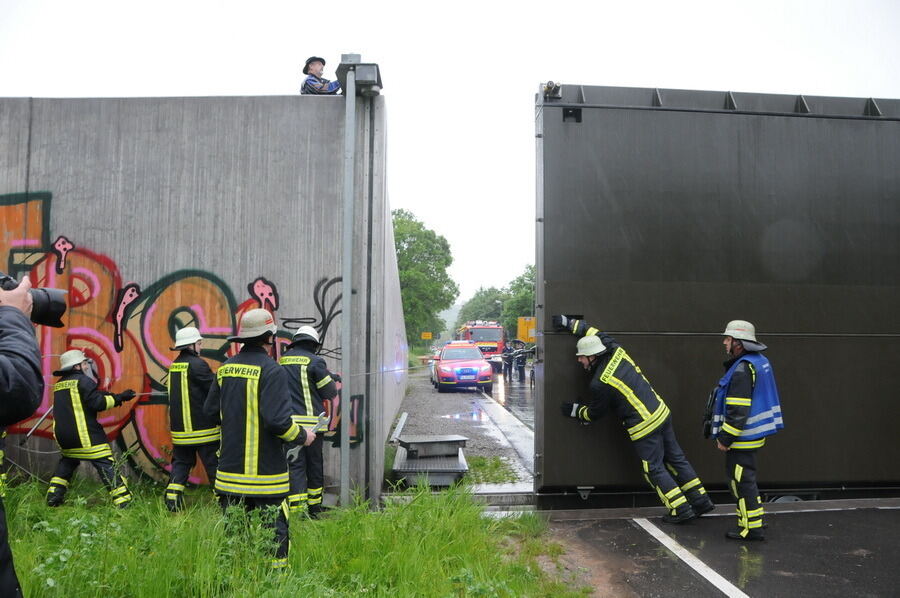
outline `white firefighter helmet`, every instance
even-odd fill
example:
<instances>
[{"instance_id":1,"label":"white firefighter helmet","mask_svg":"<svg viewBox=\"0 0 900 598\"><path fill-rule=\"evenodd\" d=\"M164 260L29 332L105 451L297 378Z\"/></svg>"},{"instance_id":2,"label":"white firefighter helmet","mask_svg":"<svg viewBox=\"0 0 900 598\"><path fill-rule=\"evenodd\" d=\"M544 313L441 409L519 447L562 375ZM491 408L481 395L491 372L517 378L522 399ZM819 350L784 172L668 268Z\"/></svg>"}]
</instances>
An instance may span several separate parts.
<instances>
[{"instance_id":1,"label":"white firefighter helmet","mask_svg":"<svg viewBox=\"0 0 900 598\"><path fill-rule=\"evenodd\" d=\"M60 365L59 370L53 372L53 375L58 376L64 375L68 373L77 365L82 363L88 359L81 350L73 349L65 352L60 356Z\"/></svg>"},{"instance_id":2,"label":"white firefighter helmet","mask_svg":"<svg viewBox=\"0 0 900 598\"><path fill-rule=\"evenodd\" d=\"M187 326L177 331L176 333L174 346L169 349L173 350L179 350L195 343L203 339L198 329L192 326Z\"/></svg>"},{"instance_id":3,"label":"white firefighter helmet","mask_svg":"<svg viewBox=\"0 0 900 598\"><path fill-rule=\"evenodd\" d=\"M741 342L747 351L761 351L767 349L766 345L758 342L755 332L755 327L752 323L742 320L732 320L726 325L726 329L721 335L730 337Z\"/></svg>"},{"instance_id":4,"label":"white firefighter helmet","mask_svg":"<svg viewBox=\"0 0 900 598\"><path fill-rule=\"evenodd\" d=\"M307 325L303 326L300 326L293 335L292 340L295 342L305 340L311 340L319 344L319 333L314 327Z\"/></svg>"},{"instance_id":5,"label":"white firefighter helmet","mask_svg":"<svg viewBox=\"0 0 900 598\"><path fill-rule=\"evenodd\" d=\"M266 333L276 334L277 328L273 315L267 310L260 308L256 308L248 311L243 315L240 321L238 334L227 338L231 341L241 342L259 337Z\"/></svg>"},{"instance_id":6,"label":"white firefighter helmet","mask_svg":"<svg viewBox=\"0 0 900 598\"><path fill-rule=\"evenodd\" d=\"M608 349L597 335L589 335L579 339L576 346L577 349L576 356L592 356L601 354Z\"/></svg>"}]
</instances>

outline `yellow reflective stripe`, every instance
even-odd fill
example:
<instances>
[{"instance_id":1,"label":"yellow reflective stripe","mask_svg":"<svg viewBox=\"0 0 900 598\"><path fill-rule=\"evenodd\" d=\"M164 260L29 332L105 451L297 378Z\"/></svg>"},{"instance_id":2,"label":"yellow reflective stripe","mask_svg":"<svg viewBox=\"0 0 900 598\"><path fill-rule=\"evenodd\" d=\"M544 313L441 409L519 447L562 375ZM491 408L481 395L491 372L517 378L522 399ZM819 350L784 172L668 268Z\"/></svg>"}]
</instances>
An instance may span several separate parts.
<instances>
[{"instance_id":1,"label":"yellow reflective stripe","mask_svg":"<svg viewBox=\"0 0 900 598\"><path fill-rule=\"evenodd\" d=\"M105 409L110 409L114 407L115 407L115 398L114 396L109 394L105 394L104 396L105 402Z\"/></svg>"},{"instance_id":2,"label":"yellow reflective stripe","mask_svg":"<svg viewBox=\"0 0 900 598\"><path fill-rule=\"evenodd\" d=\"M292 442L300 433L300 426L292 421L291 427L284 433L278 436L280 438L288 442Z\"/></svg>"},{"instance_id":3,"label":"yellow reflective stripe","mask_svg":"<svg viewBox=\"0 0 900 598\"><path fill-rule=\"evenodd\" d=\"M660 401L660 405L650 418L628 429L631 440L637 440L651 433L664 422L669 415L670 411L664 402Z\"/></svg>"},{"instance_id":4,"label":"yellow reflective stripe","mask_svg":"<svg viewBox=\"0 0 900 598\"><path fill-rule=\"evenodd\" d=\"M742 477L743 469L743 467L737 464L736 464L734 468L734 479L736 482L740 482Z\"/></svg>"},{"instance_id":5,"label":"yellow reflective stripe","mask_svg":"<svg viewBox=\"0 0 900 598\"><path fill-rule=\"evenodd\" d=\"M291 417L293 422L299 425L304 426L308 426L312 427L318 423L318 417L311 415L301 415L293 414Z\"/></svg>"},{"instance_id":6,"label":"yellow reflective stripe","mask_svg":"<svg viewBox=\"0 0 900 598\"><path fill-rule=\"evenodd\" d=\"M762 516L764 511L762 507L756 509L747 511L747 514L749 518L755 518L760 517Z\"/></svg>"},{"instance_id":7,"label":"yellow reflective stripe","mask_svg":"<svg viewBox=\"0 0 900 598\"><path fill-rule=\"evenodd\" d=\"M577 334L577 331L580 320L572 320L570 325L571 327L571 331L573 334Z\"/></svg>"},{"instance_id":8,"label":"yellow reflective stripe","mask_svg":"<svg viewBox=\"0 0 900 598\"><path fill-rule=\"evenodd\" d=\"M215 489L218 491L231 492L236 494L259 495L266 495L287 494L289 491L289 483L285 482L281 484L240 484L227 482L216 477L215 484Z\"/></svg>"},{"instance_id":9,"label":"yellow reflective stripe","mask_svg":"<svg viewBox=\"0 0 900 598\"><path fill-rule=\"evenodd\" d=\"M240 364L223 364L217 371L217 379L221 382L222 378L229 377L233 377L249 379L259 379L261 372L261 366L257 366Z\"/></svg>"},{"instance_id":10,"label":"yellow reflective stripe","mask_svg":"<svg viewBox=\"0 0 900 598\"><path fill-rule=\"evenodd\" d=\"M51 485L57 485L61 486L68 487L69 483L66 479L59 477L53 476L50 481Z\"/></svg>"},{"instance_id":11,"label":"yellow reflective stripe","mask_svg":"<svg viewBox=\"0 0 900 598\"><path fill-rule=\"evenodd\" d=\"M747 407L751 406L751 398L725 397L725 404L728 405L747 406Z\"/></svg>"},{"instance_id":12,"label":"yellow reflective stripe","mask_svg":"<svg viewBox=\"0 0 900 598\"><path fill-rule=\"evenodd\" d=\"M760 439L751 441L739 441L733 442L730 446L730 448L735 449L754 449L762 447L765 443L765 437Z\"/></svg>"},{"instance_id":13,"label":"yellow reflective stripe","mask_svg":"<svg viewBox=\"0 0 900 598\"><path fill-rule=\"evenodd\" d=\"M680 488L676 486L676 487L671 490L670 491L665 493L665 496L670 499L673 498L681 492Z\"/></svg>"},{"instance_id":14,"label":"yellow reflective stripe","mask_svg":"<svg viewBox=\"0 0 900 598\"><path fill-rule=\"evenodd\" d=\"M742 431L734 427L727 423L723 423L722 430L734 436L740 436Z\"/></svg>"},{"instance_id":15,"label":"yellow reflective stripe","mask_svg":"<svg viewBox=\"0 0 900 598\"><path fill-rule=\"evenodd\" d=\"M332 382L332 379L330 375L326 375L323 379L316 383L316 388L319 389L323 388L323 387Z\"/></svg>"},{"instance_id":16,"label":"yellow reflective stripe","mask_svg":"<svg viewBox=\"0 0 900 598\"><path fill-rule=\"evenodd\" d=\"M191 445L212 443L221 439L221 427L209 428L211 429L197 430L190 432L185 432L171 431L171 436L173 444L180 445Z\"/></svg>"},{"instance_id":17,"label":"yellow reflective stripe","mask_svg":"<svg viewBox=\"0 0 900 598\"><path fill-rule=\"evenodd\" d=\"M649 463L646 461L642 460L641 463L642 463L643 471L646 473L650 472L649 471Z\"/></svg>"},{"instance_id":18,"label":"yellow reflective stripe","mask_svg":"<svg viewBox=\"0 0 900 598\"><path fill-rule=\"evenodd\" d=\"M589 414L589 410L588 406L581 406L577 411L577 417L582 420L590 422L591 420Z\"/></svg>"},{"instance_id":19,"label":"yellow reflective stripe","mask_svg":"<svg viewBox=\"0 0 900 598\"><path fill-rule=\"evenodd\" d=\"M115 488L109 492L111 496L112 495L115 496L124 494L128 493L128 491L127 487L123 485Z\"/></svg>"},{"instance_id":20,"label":"yellow reflective stripe","mask_svg":"<svg viewBox=\"0 0 900 598\"><path fill-rule=\"evenodd\" d=\"M687 502L687 499L683 496L682 496L677 499L673 500L670 504L670 508L674 509L683 504Z\"/></svg>"},{"instance_id":21,"label":"yellow reflective stripe","mask_svg":"<svg viewBox=\"0 0 900 598\"><path fill-rule=\"evenodd\" d=\"M323 491L323 490L322 486L318 488L309 488L308 490L308 494L311 495L321 495Z\"/></svg>"},{"instance_id":22,"label":"yellow reflective stripe","mask_svg":"<svg viewBox=\"0 0 900 598\"><path fill-rule=\"evenodd\" d=\"M309 381L307 365L301 365L299 370L300 374L300 382L302 390L304 403L305 412L308 414L312 414L313 409Z\"/></svg>"},{"instance_id":23,"label":"yellow reflective stripe","mask_svg":"<svg viewBox=\"0 0 900 598\"><path fill-rule=\"evenodd\" d=\"M86 447L67 449L61 448L61 454L66 457L90 460L108 457L112 457L112 450L108 444L104 444Z\"/></svg>"},{"instance_id":24,"label":"yellow reflective stripe","mask_svg":"<svg viewBox=\"0 0 900 598\"><path fill-rule=\"evenodd\" d=\"M681 487L685 491L689 490L701 484L701 482L698 478L694 478L694 479L686 483Z\"/></svg>"},{"instance_id":25,"label":"yellow reflective stripe","mask_svg":"<svg viewBox=\"0 0 900 598\"><path fill-rule=\"evenodd\" d=\"M288 567L288 558L277 558L271 560L271 565L273 569L280 569Z\"/></svg>"},{"instance_id":26,"label":"yellow reflective stripe","mask_svg":"<svg viewBox=\"0 0 900 598\"><path fill-rule=\"evenodd\" d=\"M597 328L593 327L589 327L586 333L585 332L585 336L591 336L596 335L599 331Z\"/></svg>"},{"instance_id":27,"label":"yellow reflective stripe","mask_svg":"<svg viewBox=\"0 0 900 598\"><path fill-rule=\"evenodd\" d=\"M259 409L258 400L258 378L256 379L248 379L246 382L246 409L244 470L247 475L254 475L258 471L259 429L258 413Z\"/></svg>"},{"instance_id":28,"label":"yellow reflective stripe","mask_svg":"<svg viewBox=\"0 0 900 598\"><path fill-rule=\"evenodd\" d=\"M183 491L185 488L185 484L171 483L166 487L166 490Z\"/></svg>"},{"instance_id":29,"label":"yellow reflective stripe","mask_svg":"<svg viewBox=\"0 0 900 598\"><path fill-rule=\"evenodd\" d=\"M217 479L221 479L226 481L238 483L254 483L269 484L285 482L289 481L289 475L287 471L277 474L255 475L250 475L239 473L230 472L218 470L217 475Z\"/></svg>"}]
</instances>

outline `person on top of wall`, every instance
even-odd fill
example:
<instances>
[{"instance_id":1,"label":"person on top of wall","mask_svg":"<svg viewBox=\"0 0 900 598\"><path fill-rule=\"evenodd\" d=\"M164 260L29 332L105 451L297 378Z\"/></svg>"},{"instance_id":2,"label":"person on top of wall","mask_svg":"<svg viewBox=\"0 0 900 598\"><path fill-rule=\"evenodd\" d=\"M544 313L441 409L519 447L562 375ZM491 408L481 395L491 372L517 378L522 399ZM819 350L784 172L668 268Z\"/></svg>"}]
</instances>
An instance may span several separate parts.
<instances>
[{"instance_id":1,"label":"person on top of wall","mask_svg":"<svg viewBox=\"0 0 900 598\"><path fill-rule=\"evenodd\" d=\"M218 461L217 453L221 436L220 428L215 421L204 413L203 405L215 376L208 364L199 354L203 339L198 329L189 325L177 331L173 350L181 351L170 367L167 382L169 405L169 418L173 449L170 480L165 492L165 506L173 512L183 508L183 493L191 470L199 457L204 466L210 485L214 485Z\"/></svg>"},{"instance_id":2,"label":"person on top of wall","mask_svg":"<svg viewBox=\"0 0 900 598\"><path fill-rule=\"evenodd\" d=\"M239 353L230 358L219 367L204 404L205 414L221 424L221 439L219 461L214 487L224 511L230 506L240 507L247 511L262 510L264 524L273 529L275 544L273 568L285 568L288 562L289 538L286 498L290 492L288 461L297 458L300 448L313 442L316 436L293 421L288 386L288 373L272 359L266 349L274 345L274 336L277 330L273 315L264 308L248 310L241 318L237 335L229 337L229 341L243 343ZM290 445L287 459L282 443Z\"/></svg>"},{"instance_id":3,"label":"person on top of wall","mask_svg":"<svg viewBox=\"0 0 900 598\"><path fill-rule=\"evenodd\" d=\"M124 508L130 504L132 497L123 475L116 472L112 450L105 432L97 419L97 413L110 409L135 398L135 392L129 389L117 394L98 390L97 373L92 361L86 358L82 350L72 349L60 355L60 368L52 374L61 378L53 387L54 436L62 455L50 483L46 498L47 504L52 507L60 506L64 501L71 477L82 461L87 461L94 467L117 507Z\"/></svg>"},{"instance_id":4,"label":"person on top of wall","mask_svg":"<svg viewBox=\"0 0 900 598\"><path fill-rule=\"evenodd\" d=\"M288 373L288 383L295 422L311 430L317 425L319 414L325 412L324 401L334 399L338 393L334 378L328 369L324 359L317 354L320 344L318 331L311 326L300 326L293 335L292 342L279 361ZM324 481L323 448L323 430L316 434L315 441L301 451L299 457L290 464L290 476L291 492L289 496L290 511L299 511L307 504L309 516L314 519L321 513Z\"/></svg>"},{"instance_id":5,"label":"person on top of wall","mask_svg":"<svg viewBox=\"0 0 900 598\"><path fill-rule=\"evenodd\" d=\"M306 61L305 65L302 70L303 74L307 76L301 88L301 94L322 95L337 95L341 90L340 82L336 81L330 81L322 77L326 62L323 58L315 56L311 56Z\"/></svg>"},{"instance_id":6,"label":"person on top of wall","mask_svg":"<svg viewBox=\"0 0 900 598\"><path fill-rule=\"evenodd\" d=\"M641 462L645 479L655 489L668 512L662 519L667 523L681 524L713 510L714 506L700 480L677 442L669 409L628 354L614 339L582 321L555 314L551 320L557 329L566 330L580 337L577 343L577 360L590 375L589 391L591 400L586 404L564 402L560 406L563 415L589 424L613 408L625 427Z\"/></svg>"},{"instance_id":7,"label":"person on top of wall","mask_svg":"<svg viewBox=\"0 0 900 598\"><path fill-rule=\"evenodd\" d=\"M726 538L747 541L764 540L762 510L757 483L756 453L765 443L765 438L783 429L780 401L772 368L767 358L760 353L768 348L756 340L754 324L741 320L733 320L725 327L723 343L728 360L723 363L726 371L716 387L711 432L719 450L725 452L727 473L730 488L737 502L738 527L726 533Z\"/></svg>"},{"instance_id":8,"label":"person on top of wall","mask_svg":"<svg viewBox=\"0 0 900 598\"><path fill-rule=\"evenodd\" d=\"M0 290L0 466L3 465L6 431L6 427L31 416L40 404L44 388L39 347L36 341L34 330L29 319L33 305L30 279L26 276L14 290ZM1 473L0 478L0 596L13 598L22 596L20 585L14 568L13 557L9 542L4 503L6 473Z\"/></svg>"}]
</instances>

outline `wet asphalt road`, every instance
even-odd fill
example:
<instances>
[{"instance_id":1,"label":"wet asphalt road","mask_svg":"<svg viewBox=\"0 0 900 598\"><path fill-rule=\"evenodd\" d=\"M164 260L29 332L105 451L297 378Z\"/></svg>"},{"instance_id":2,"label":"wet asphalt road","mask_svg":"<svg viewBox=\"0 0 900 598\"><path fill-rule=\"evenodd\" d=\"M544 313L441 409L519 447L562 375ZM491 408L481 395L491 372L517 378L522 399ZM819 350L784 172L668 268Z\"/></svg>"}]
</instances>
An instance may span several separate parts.
<instances>
[{"instance_id":1,"label":"wet asphalt road","mask_svg":"<svg viewBox=\"0 0 900 598\"><path fill-rule=\"evenodd\" d=\"M516 376L509 382L505 382L503 375L495 375L491 397L510 412L530 429L534 431L534 399L531 385L528 380L527 371L525 382L520 382Z\"/></svg>"}]
</instances>

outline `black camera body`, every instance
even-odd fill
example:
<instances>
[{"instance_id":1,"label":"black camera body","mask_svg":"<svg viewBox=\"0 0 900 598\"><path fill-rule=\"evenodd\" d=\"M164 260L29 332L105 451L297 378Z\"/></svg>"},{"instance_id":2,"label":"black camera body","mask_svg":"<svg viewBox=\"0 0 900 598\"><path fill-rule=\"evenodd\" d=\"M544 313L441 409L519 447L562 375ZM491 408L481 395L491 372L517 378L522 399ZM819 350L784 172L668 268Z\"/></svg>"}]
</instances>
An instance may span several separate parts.
<instances>
[{"instance_id":1,"label":"black camera body","mask_svg":"<svg viewBox=\"0 0 900 598\"><path fill-rule=\"evenodd\" d=\"M61 319L67 308L65 297L66 291L50 288L31 288L30 293L32 297L33 306L30 318L36 324L60 328L64 325ZM10 276L0 272L0 289L10 291L18 288L19 282Z\"/></svg>"}]
</instances>

